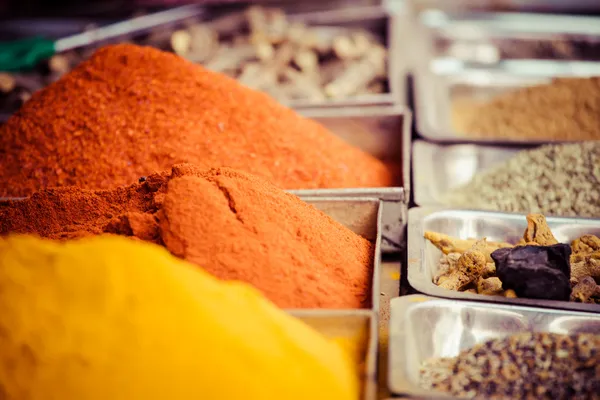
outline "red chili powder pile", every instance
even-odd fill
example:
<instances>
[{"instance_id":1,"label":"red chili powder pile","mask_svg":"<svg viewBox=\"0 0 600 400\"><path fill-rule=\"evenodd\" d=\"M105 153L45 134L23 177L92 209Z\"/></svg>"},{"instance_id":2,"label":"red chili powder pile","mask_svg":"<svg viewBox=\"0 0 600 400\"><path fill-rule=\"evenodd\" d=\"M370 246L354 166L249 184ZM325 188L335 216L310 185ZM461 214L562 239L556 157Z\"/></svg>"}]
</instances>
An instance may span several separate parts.
<instances>
[{"instance_id":1,"label":"red chili powder pile","mask_svg":"<svg viewBox=\"0 0 600 400\"><path fill-rule=\"evenodd\" d=\"M148 47L123 44L104 48L58 81L35 94L0 130L0 197L28 195L43 188L73 185L93 189L108 189L131 183L140 176L168 169L174 164L188 162L203 167L230 167L253 173L287 189L366 187L388 186L392 184L392 175L382 162L359 149L351 146L316 122L305 118L262 93L249 89L222 74L212 72L172 54Z\"/></svg>"},{"instance_id":2,"label":"red chili powder pile","mask_svg":"<svg viewBox=\"0 0 600 400\"><path fill-rule=\"evenodd\" d=\"M31 233L54 239L74 238L94 234L111 233L129 236L163 245L173 254L198 265L220 278L245 281L255 286L281 308L360 308L370 306L373 248L372 244L317 209L262 179L240 171L224 168L208 170L186 164L173 167L172 171L149 176L144 182L113 190L95 191L70 187L41 191L24 200L0 202L0 234L15 233Z\"/></svg>"}]
</instances>

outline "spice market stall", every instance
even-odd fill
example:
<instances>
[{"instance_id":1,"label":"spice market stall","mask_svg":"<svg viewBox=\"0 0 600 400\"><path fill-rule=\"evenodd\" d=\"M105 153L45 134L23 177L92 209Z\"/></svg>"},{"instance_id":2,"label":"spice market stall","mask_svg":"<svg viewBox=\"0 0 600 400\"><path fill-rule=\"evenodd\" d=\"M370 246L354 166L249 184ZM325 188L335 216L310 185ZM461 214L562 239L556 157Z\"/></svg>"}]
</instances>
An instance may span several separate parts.
<instances>
[{"instance_id":1,"label":"spice market stall","mask_svg":"<svg viewBox=\"0 0 600 400\"><path fill-rule=\"evenodd\" d=\"M475 11L472 4L411 0L381 4L301 2L208 6L190 5L87 25L74 19L49 35L57 52L32 70L0 72L0 105L8 120L0 128L0 310L5 351L0 357L0 394L12 398L130 398L165 397L332 399L437 398L596 398L600 388L600 175L598 19L594 17L514 13L509 11L537 8L541 2L495 2ZM0 35L23 30L38 34L53 24L21 25L17 22L0 26ZM410 67L414 78L414 99L405 99L404 72ZM412 132L410 101L416 108L416 132Z\"/></svg>"}]
</instances>

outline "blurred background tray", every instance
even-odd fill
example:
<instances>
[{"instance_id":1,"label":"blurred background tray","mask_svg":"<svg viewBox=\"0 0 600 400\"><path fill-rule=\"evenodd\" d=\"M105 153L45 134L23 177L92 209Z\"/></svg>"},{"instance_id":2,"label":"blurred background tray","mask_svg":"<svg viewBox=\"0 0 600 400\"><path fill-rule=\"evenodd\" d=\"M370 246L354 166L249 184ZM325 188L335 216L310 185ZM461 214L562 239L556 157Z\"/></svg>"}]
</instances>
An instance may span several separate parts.
<instances>
[{"instance_id":1,"label":"blurred background tray","mask_svg":"<svg viewBox=\"0 0 600 400\"><path fill-rule=\"evenodd\" d=\"M518 60L503 61L488 67L469 65L456 59L440 58L429 62L415 74L415 115L418 134L431 141L440 142L494 143L515 144L539 144L548 142L543 139L536 140L527 138L519 139L511 139L488 136L479 136L457 132L455 125L467 119L470 113L477 113L477 106L502 93L522 87L546 83L557 77L587 77L600 75L600 63L580 61Z\"/></svg>"},{"instance_id":2,"label":"blurred background tray","mask_svg":"<svg viewBox=\"0 0 600 400\"><path fill-rule=\"evenodd\" d=\"M414 202L418 205L423 206L444 204L442 196L447 192L460 186L469 183L476 174L510 158L520 151L533 148L533 146L500 146L465 144L443 144L433 143L422 140L416 140L413 144L413 181Z\"/></svg>"}]
</instances>

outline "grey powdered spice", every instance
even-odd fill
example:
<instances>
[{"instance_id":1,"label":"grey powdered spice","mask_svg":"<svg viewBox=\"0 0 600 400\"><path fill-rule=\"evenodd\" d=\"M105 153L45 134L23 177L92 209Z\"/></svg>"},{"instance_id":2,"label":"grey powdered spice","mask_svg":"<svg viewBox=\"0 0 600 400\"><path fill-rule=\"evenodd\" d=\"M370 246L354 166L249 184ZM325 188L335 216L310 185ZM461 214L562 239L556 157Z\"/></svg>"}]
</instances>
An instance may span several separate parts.
<instances>
[{"instance_id":1,"label":"grey powdered spice","mask_svg":"<svg viewBox=\"0 0 600 400\"><path fill-rule=\"evenodd\" d=\"M600 217L600 140L570 144L556 145L547 145L531 150L523 151L505 162L478 174L468 184L452 190L442 198L442 202L448 205L498 211L530 213L539 213L566 216Z\"/></svg>"},{"instance_id":2,"label":"grey powdered spice","mask_svg":"<svg viewBox=\"0 0 600 400\"><path fill-rule=\"evenodd\" d=\"M585 333L570 335L526 332L499 339L493 339L462 352L456 358L441 358L427 360L422 366L420 372L420 384L424 389L442 391L461 398L489 399L550 399L555 400L600 399L600 335Z\"/></svg>"}]
</instances>

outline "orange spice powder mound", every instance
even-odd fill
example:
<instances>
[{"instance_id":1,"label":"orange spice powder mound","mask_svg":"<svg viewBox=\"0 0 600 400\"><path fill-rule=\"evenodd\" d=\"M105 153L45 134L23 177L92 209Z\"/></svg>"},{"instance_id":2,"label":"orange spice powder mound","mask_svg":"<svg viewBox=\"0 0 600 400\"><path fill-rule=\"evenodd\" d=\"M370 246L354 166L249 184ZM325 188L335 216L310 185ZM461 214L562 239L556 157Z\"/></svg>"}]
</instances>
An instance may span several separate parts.
<instances>
[{"instance_id":1,"label":"orange spice powder mound","mask_svg":"<svg viewBox=\"0 0 600 400\"><path fill-rule=\"evenodd\" d=\"M78 188L61 188L42 191L25 200L0 202L0 234L17 233L30 233L53 239L66 239L105 233L119 234L163 245L174 255L194 263L221 279L243 281L254 285L281 308L362 308L370 306L374 247L372 243L351 231L314 207L260 178L229 168L205 169L185 164L173 167L172 171L151 175L143 182L112 190L95 191Z\"/></svg>"},{"instance_id":2,"label":"orange spice powder mound","mask_svg":"<svg viewBox=\"0 0 600 400\"><path fill-rule=\"evenodd\" d=\"M44 188L74 185L92 189L107 189L129 184L139 177L167 169L178 163L192 163L202 167L232 167L265 178L285 189L380 187L393 185L392 173L381 161L345 142L318 123L303 117L264 94L247 88L225 75L209 71L178 56L155 49L128 44L121 44L103 48L58 81L35 94L0 130L0 197L27 195Z\"/></svg>"}]
</instances>

